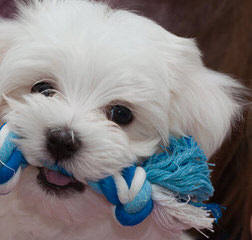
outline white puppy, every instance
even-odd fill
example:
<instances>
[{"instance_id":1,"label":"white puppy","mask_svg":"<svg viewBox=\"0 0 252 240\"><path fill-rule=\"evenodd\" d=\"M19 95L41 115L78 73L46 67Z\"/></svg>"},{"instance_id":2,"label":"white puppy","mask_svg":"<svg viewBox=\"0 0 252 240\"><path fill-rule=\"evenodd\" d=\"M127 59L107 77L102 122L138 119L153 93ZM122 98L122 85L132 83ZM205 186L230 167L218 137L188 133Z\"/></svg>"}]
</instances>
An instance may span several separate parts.
<instances>
[{"instance_id":1,"label":"white puppy","mask_svg":"<svg viewBox=\"0 0 252 240\"><path fill-rule=\"evenodd\" d=\"M110 204L92 191L85 185L87 179L95 180L117 172L130 164L156 153L160 144L167 145L169 136L193 135L209 157L214 153L228 133L233 121L239 118L241 111L240 102L237 98L241 86L228 76L207 69L201 61L200 53L193 40L178 37L168 32L150 20L127 11L110 9L107 5L83 0L47 0L43 1L35 0L28 4L19 5L19 13L15 20L1 20L0 25L0 85L2 121L7 121L13 130L22 136L18 143L25 157L33 166L26 169L18 186L13 192L5 196L0 196L0 240L23 240L36 239L40 240L129 239L175 239L157 225L150 217L136 227L122 227L114 219ZM42 166L56 161L74 175L75 179L64 177Z\"/></svg>"}]
</instances>

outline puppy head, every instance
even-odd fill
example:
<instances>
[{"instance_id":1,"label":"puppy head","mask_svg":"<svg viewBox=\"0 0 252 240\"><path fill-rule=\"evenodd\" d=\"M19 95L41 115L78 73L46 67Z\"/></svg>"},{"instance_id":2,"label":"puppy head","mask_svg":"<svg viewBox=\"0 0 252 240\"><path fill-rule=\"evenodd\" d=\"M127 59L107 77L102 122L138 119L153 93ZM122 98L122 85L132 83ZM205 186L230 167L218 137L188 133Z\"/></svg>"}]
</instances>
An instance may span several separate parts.
<instances>
[{"instance_id":1,"label":"puppy head","mask_svg":"<svg viewBox=\"0 0 252 240\"><path fill-rule=\"evenodd\" d=\"M57 162L74 175L78 181L84 182L88 179L94 180L114 174L123 168L143 159L158 151L160 144L168 144L169 135L179 136L184 135L193 135L209 158L219 146L229 131L233 121L239 117L241 109L238 97L241 86L228 76L207 69L202 63L199 52L193 40L178 37L168 32L150 20L122 10L114 11L105 5L86 1L47 1L33 1L30 6L21 5L19 17L13 22L1 22L0 29L1 33L0 42L1 61L0 68L0 92L6 95L2 107L3 117L21 137L18 143L28 162L35 166L40 166ZM33 176L29 181L37 182ZM63 149L69 149L62 153Z\"/></svg>"}]
</instances>

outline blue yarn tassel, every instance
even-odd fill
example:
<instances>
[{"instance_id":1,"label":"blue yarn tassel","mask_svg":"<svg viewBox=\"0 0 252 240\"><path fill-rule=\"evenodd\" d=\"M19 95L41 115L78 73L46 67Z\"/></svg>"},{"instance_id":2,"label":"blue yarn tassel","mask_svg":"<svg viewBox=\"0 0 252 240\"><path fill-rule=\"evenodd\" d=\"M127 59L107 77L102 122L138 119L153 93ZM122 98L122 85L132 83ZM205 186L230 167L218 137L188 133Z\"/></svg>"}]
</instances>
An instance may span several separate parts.
<instances>
[{"instance_id":1,"label":"blue yarn tassel","mask_svg":"<svg viewBox=\"0 0 252 240\"><path fill-rule=\"evenodd\" d=\"M209 197L213 195L213 187L209 178L210 176L209 163L207 163L207 159L203 152L192 137L183 137L179 139L170 136L170 144L167 148L163 147L164 152L152 156L143 163L143 167L147 174L147 179L153 184L159 185L176 193L179 193L180 197L185 198L189 195L195 197L199 201L203 201L208 200Z\"/></svg>"}]
</instances>

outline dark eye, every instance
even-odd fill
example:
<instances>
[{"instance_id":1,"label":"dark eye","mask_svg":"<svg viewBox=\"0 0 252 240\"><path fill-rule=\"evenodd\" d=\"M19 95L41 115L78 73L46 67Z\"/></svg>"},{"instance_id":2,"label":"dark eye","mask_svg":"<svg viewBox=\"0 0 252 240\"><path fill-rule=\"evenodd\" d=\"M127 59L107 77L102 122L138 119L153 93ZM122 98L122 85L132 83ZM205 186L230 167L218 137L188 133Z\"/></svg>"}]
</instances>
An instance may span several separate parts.
<instances>
[{"instance_id":1,"label":"dark eye","mask_svg":"<svg viewBox=\"0 0 252 240\"><path fill-rule=\"evenodd\" d=\"M132 122L133 118L133 115L131 111L126 107L122 105L116 105L112 107L110 111L111 119L111 120L120 125L126 125Z\"/></svg>"},{"instance_id":2,"label":"dark eye","mask_svg":"<svg viewBox=\"0 0 252 240\"><path fill-rule=\"evenodd\" d=\"M40 82L36 83L36 84L32 86L31 93L40 93L46 96L47 97L52 96L54 92L55 91L51 91L54 89L49 83L45 82Z\"/></svg>"}]
</instances>

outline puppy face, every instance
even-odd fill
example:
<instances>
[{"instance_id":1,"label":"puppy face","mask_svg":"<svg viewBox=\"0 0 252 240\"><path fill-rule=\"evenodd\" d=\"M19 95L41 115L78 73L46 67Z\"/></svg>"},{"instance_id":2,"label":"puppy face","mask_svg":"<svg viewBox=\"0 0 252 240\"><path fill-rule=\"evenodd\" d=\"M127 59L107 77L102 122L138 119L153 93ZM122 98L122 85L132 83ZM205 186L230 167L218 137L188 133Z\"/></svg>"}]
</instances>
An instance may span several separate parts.
<instances>
[{"instance_id":1,"label":"puppy face","mask_svg":"<svg viewBox=\"0 0 252 240\"><path fill-rule=\"evenodd\" d=\"M28 162L34 166L41 167L39 175L36 167L30 167L29 172L33 171L26 180L33 183L33 191L44 191L47 195L70 192L63 197L73 198L76 194L83 195L84 185L88 178L93 181L112 174L157 152L160 144L167 145L169 136L193 135L209 157L218 148L230 129L231 122L240 115L240 103L235 99L240 87L235 81L228 77L205 68L201 61L199 51L192 40L180 38L169 33L151 21L126 11L113 11L105 5L75 0L77 1L35 1L29 6L19 6L20 14L17 20L2 22L0 26L1 35L0 40L0 92L6 96L2 100L2 117L20 137L18 144ZM74 178L68 179L43 167L56 162L73 174Z\"/></svg>"}]
</instances>

